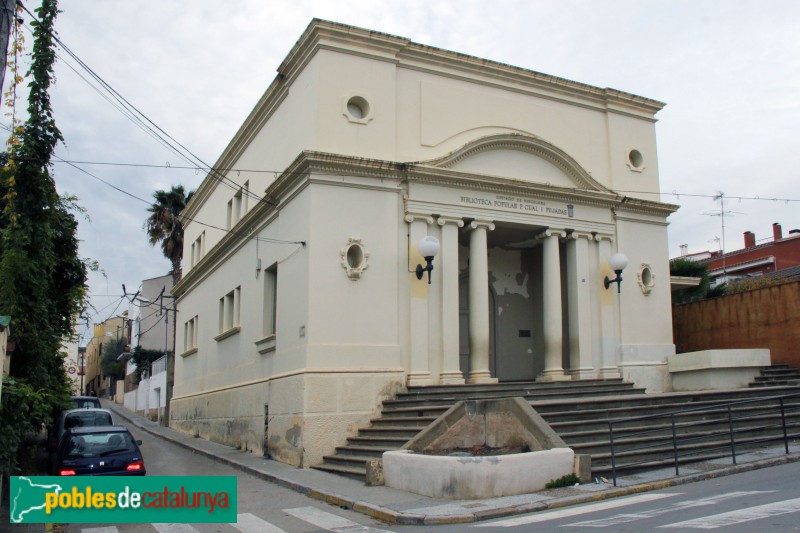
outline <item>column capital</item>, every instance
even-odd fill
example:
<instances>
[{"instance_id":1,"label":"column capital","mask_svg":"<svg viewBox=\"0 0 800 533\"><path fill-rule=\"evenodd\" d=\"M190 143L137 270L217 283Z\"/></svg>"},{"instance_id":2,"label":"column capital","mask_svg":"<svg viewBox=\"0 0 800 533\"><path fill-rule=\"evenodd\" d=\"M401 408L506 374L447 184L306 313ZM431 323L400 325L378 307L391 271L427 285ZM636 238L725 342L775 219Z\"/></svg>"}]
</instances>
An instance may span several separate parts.
<instances>
[{"instance_id":1,"label":"column capital","mask_svg":"<svg viewBox=\"0 0 800 533\"><path fill-rule=\"evenodd\" d=\"M493 222L484 220L473 220L469 225L470 229L474 230L482 227L487 229L488 231L492 231L495 229L495 225Z\"/></svg>"},{"instance_id":2,"label":"column capital","mask_svg":"<svg viewBox=\"0 0 800 533\"><path fill-rule=\"evenodd\" d=\"M554 236L560 238L564 238L568 235L565 230L553 228L548 228L536 236L537 239L544 239L548 237L552 237Z\"/></svg>"},{"instance_id":3,"label":"column capital","mask_svg":"<svg viewBox=\"0 0 800 533\"><path fill-rule=\"evenodd\" d=\"M607 241L612 243L615 242L613 235L607 234L596 233L594 236L594 240L598 242L603 241Z\"/></svg>"},{"instance_id":4,"label":"column capital","mask_svg":"<svg viewBox=\"0 0 800 533\"><path fill-rule=\"evenodd\" d=\"M574 239L578 240L576 239L584 238L590 241L594 240L595 239L595 235L589 232L579 231L573 231L570 236Z\"/></svg>"},{"instance_id":5,"label":"column capital","mask_svg":"<svg viewBox=\"0 0 800 533\"><path fill-rule=\"evenodd\" d=\"M407 223L411 223L419 220L424 221L428 224L433 224L434 220L432 216L428 214L414 213L406 213L404 219Z\"/></svg>"},{"instance_id":6,"label":"column capital","mask_svg":"<svg viewBox=\"0 0 800 533\"><path fill-rule=\"evenodd\" d=\"M444 226L447 224L454 224L461 229L464 225L463 219L456 217L439 216L435 222L440 226Z\"/></svg>"}]
</instances>

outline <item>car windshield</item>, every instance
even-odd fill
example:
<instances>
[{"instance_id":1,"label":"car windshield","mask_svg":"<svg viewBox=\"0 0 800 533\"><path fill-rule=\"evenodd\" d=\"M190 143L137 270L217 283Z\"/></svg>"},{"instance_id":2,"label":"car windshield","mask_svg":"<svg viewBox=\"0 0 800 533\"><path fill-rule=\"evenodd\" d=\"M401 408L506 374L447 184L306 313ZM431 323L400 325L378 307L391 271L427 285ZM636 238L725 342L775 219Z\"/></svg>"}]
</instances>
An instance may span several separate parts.
<instances>
[{"instance_id":1,"label":"car windshield","mask_svg":"<svg viewBox=\"0 0 800 533\"><path fill-rule=\"evenodd\" d=\"M101 433L94 433L71 436L67 445L66 458L73 458L101 457L120 453L131 453L136 451L136 447L130 435L125 432L106 432Z\"/></svg>"},{"instance_id":2,"label":"car windshield","mask_svg":"<svg viewBox=\"0 0 800 533\"><path fill-rule=\"evenodd\" d=\"M100 406L99 400L95 398L72 398L73 404L74 404L74 408L78 409L89 408L99 408Z\"/></svg>"},{"instance_id":3,"label":"car windshield","mask_svg":"<svg viewBox=\"0 0 800 533\"><path fill-rule=\"evenodd\" d=\"M64 429L68 429L76 427L101 426L112 425L112 421L110 416L108 413L100 411L87 411L85 412L75 412L67 415L64 422Z\"/></svg>"}]
</instances>

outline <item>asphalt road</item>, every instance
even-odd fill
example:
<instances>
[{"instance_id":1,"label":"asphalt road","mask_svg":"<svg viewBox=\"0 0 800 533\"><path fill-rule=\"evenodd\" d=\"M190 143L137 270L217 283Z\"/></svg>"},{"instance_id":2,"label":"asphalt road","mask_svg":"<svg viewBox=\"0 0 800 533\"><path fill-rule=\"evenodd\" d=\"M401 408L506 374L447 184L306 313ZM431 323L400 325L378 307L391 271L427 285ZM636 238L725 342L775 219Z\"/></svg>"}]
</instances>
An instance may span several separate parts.
<instances>
[{"instance_id":1,"label":"asphalt road","mask_svg":"<svg viewBox=\"0 0 800 533\"><path fill-rule=\"evenodd\" d=\"M68 524L62 525L64 533L195 533L229 532L262 533L300 533L326 531L362 531L366 533L389 529L385 525L364 515L322 503L219 463L132 427L131 431L135 437L143 441L142 450L148 475L166 475L237 476L237 485L239 522L235 524Z\"/></svg>"},{"instance_id":2,"label":"asphalt road","mask_svg":"<svg viewBox=\"0 0 800 533\"><path fill-rule=\"evenodd\" d=\"M477 533L534 531L538 533L553 532L561 533L594 531L617 532L649 532L654 531L679 532L716 531L727 533L781 532L800 532L800 462L783 465L631 496L479 523L436 527L436 533L470 532ZM389 529L397 532L420 531L419 528L393 526Z\"/></svg>"}]
</instances>

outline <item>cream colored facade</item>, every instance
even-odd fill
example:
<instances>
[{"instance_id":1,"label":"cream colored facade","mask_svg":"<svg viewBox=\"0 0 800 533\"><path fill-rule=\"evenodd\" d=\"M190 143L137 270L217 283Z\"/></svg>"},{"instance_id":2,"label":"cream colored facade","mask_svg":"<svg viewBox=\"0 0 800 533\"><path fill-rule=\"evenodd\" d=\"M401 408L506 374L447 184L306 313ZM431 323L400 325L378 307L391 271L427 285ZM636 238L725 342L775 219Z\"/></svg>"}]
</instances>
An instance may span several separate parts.
<instances>
[{"instance_id":1,"label":"cream colored facade","mask_svg":"<svg viewBox=\"0 0 800 533\"><path fill-rule=\"evenodd\" d=\"M677 207L660 202L654 116L664 105L656 101L413 43L406 39L314 19L280 67L277 76L214 167L227 171L208 175L185 211L184 277L172 290L178 298L178 339L171 425L187 432L261 453L266 450L279 460L299 466L315 465L378 411L382 401L407 385L452 384L520 380L563 380L622 377L656 392L668 389L667 355L673 354L666 219ZM421 262L416 243L427 234L441 241L430 285L413 272ZM630 258L620 292L602 287L610 256L618 251Z\"/></svg>"}]
</instances>

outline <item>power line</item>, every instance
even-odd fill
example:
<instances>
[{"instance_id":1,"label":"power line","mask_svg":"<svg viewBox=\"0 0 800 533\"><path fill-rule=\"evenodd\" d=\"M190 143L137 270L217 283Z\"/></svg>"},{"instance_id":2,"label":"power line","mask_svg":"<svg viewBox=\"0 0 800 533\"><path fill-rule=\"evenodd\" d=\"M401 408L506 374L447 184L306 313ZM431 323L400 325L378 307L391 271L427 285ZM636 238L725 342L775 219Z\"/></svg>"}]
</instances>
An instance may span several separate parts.
<instances>
[{"instance_id":1,"label":"power line","mask_svg":"<svg viewBox=\"0 0 800 533\"><path fill-rule=\"evenodd\" d=\"M205 167L212 168L185 146L170 135L118 92L92 69L76 54L54 33L50 32L51 38L83 69L130 114L124 113L127 118L132 118L153 133L175 153L189 164L193 164L198 169ZM240 191L255 200L270 204L274 203L264 197L261 197L242 187L226 176L212 169L209 176L235 191ZM37 18L23 5L22 7L33 19ZM172 143L176 144L183 152L179 150Z\"/></svg>"},{"instance_id":2,"label":"power line","mask_svg":"<svg viewBox=\"0 0 800 533\"><path fill-rule=\"evenodd\" d=\"M282 171L263 169L249 169L232 167L228 168L212 168L208 167L200 168L193 166L178 166L167 164L126 163L122 162L76 161L61 160L57 162L72 164L77 164L111 166L123 167L156 168L180 170L197 170L221 172L256 173L264 173L277 175L284 174L291 175ZM634 194L646 194L660 196L674 196L678 199L682 196L714 199L718 194L714 193L690 193L675 191L647 191L614 189L612 192ZM737 200L769 201L778 202L800 202L800 199L790 198L783 198L755 195L757 196L730 195L726 194L726 198ZM346 173L325 173L315 172L316 175L336 177L346 176Z\"/></svg>"},{"instance_id":3,"label":"power line","mask_svg":"<svg viewBox=\"0 0 800 533\"><path fill-rule=\"evenodd\" d=\"M305 241L293 241L254 236L248 233L243 231L227 229L212 225L184 215L185 219L203 226L240 236L245 236L251 239L255 239L261 242L277 244L300 244L305 245ZM77 164L70 161L66 161L57 156L53 156L57 162L63 162L108 186L134 199L144 203L149 206L153 204L152 203L121 188L77 166ZM7 125L0 124L1 128L12 131ZM269 204L274 206L275 204Z\"/></svg>"}]
</instances>

